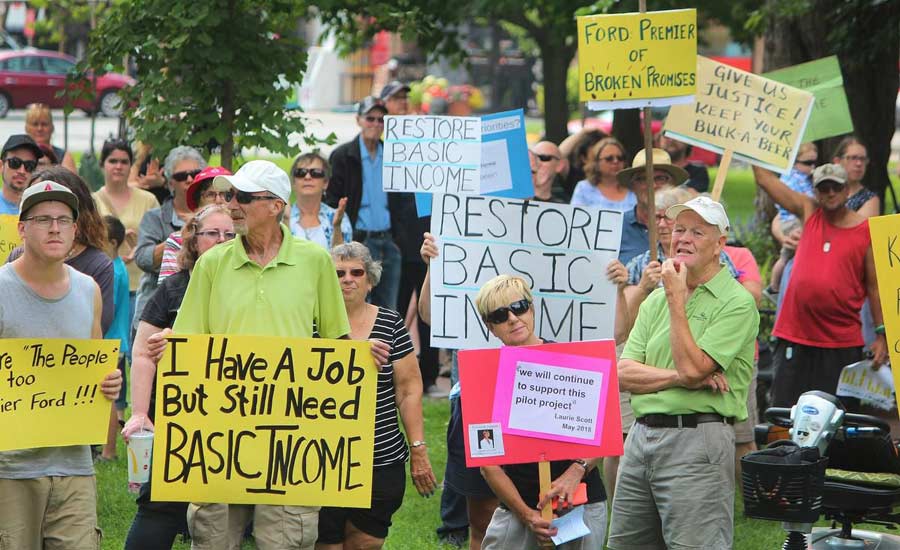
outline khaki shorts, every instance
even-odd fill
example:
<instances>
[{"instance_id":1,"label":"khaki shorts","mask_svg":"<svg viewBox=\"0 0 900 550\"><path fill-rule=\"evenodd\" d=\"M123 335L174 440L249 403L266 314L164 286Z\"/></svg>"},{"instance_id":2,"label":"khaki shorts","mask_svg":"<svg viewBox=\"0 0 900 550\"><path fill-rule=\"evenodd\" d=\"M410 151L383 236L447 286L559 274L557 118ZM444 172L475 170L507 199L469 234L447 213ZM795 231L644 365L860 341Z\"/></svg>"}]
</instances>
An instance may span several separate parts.
<instances>
[{"instance_id":1,"label":"khaki shorts","mask_svg":"<svg viewBox=\"0 0 900 550\"><path fill-rule=\"evenodd\" d=\"M97 524L96 505L97 507L95 476L54 476L29 479L0 479L0 549L31 550L100 550L101 533Z\"/></svg>"},{"instance_id":2,"label":"khaki shorts","mask_svg":"<svg viewBox=\"0 0 900 550\"><path fill-rule=\"evenodd\" d=\"M624 454L620 461L611 518L608 547L613 550L652 550L727 549L732 547L733 532L734 478L734 439L732 426L724 423L703 423L694 428L651 428L636 422L626 441Z\"/></svg>"},{"instance_id":3,"label":"khaki shorts","mask_svg":"<svg viewBox=\"0 0 900 550\"><path fill-rule=\"evenodd\" d=\"M314 548L318 534L318 507L262 505L197 504L191 503L188 509L187 521L192 540L192 550L239 550L245 529L248 523L253 520L253 536L259 550L310 550Z\"/></svg>"},{"instance_id":4,"label":"khaki shorts","mask_svg":"<svg viewBox=\"0 0 900 550\"><path fill-rule=\"evenodd\" d=\"M538 542L528 527L523 524L514 513L498 506L493 515L482 543L482 550L539 550ZM584 505L584 523L592 532L583 537L555 547L558 550L589 550L602 549L605 541L607 523L606 518L607 502L598 502Z\"/></svg>"}]
</instances>

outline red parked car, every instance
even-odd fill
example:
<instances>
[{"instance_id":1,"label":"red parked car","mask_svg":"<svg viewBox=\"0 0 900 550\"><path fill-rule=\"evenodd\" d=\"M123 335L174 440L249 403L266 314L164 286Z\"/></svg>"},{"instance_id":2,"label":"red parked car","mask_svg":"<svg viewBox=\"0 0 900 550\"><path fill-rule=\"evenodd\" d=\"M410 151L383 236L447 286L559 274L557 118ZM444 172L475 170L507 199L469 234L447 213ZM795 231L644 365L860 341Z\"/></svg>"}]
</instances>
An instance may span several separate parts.
<instances>
[{"instance_id":1,"label":"red parked car","mask_svg":"<svg viewBox=\"0 0 900 550\"><path fill-rule=\"evenodd\" d=\"M74 70L76 62L73 57L53 51L30 49L0 51L0 118L5 117L10 109L26 107L29 103L44 103L53 108L62 108L66 102L66 98L56 96L66 87L66 77ZM75 107L90 112L96 110L104 116L117 117L121 112L121 102L116 92L124 87L133 85L135 81L128 76L116 73L108 73L96 78L93 100L79 99L74 102ZM85 86L91 86L89 80Z\"/></svg>"}]
</instances>

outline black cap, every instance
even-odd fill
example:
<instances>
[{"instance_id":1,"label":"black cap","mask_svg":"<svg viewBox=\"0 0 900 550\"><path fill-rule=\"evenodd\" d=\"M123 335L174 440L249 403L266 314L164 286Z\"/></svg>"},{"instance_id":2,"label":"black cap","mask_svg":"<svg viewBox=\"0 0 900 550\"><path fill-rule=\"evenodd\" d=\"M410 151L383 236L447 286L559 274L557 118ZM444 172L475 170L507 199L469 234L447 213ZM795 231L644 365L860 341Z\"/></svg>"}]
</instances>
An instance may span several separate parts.
<instances>
[{"instance_id":1,"label":"black cap","mask_svg":"<svg viewBox=\"0 0 900 550\"><path fill-rule=\"evenodd\" d=\"M368 96L359 102L357 109L358 116L362 116L368 114L372 110L376 108L382 110L386 115L387 109L382 101L374 96Z\"/></svg>"},{"instance_id":2,"label":"black cap","mask_svg":"<svg viewBox=\"0 0 900 550\"><path fill-rule=\"evenodd\" d=\"M26 134L16 134L9 137L4 146L0 155L5 158L6 153L11 150L22 148L29 148L35 155L36 159L39 159L44 156L43 152L34 140Z\"/></svg>"},{"instance_id":3,"label":"black cap","mask_svg":"<svg viewBox=\"0 0 900 550\"><path fill-rule=\"evenodd\" d=\"M386 100L395 94L401 91L409 92L412 89L407 85L402 83L402 82L395 80L384 86L381 92L380 97L382 100Z\"/></svg>"}]
</instances>

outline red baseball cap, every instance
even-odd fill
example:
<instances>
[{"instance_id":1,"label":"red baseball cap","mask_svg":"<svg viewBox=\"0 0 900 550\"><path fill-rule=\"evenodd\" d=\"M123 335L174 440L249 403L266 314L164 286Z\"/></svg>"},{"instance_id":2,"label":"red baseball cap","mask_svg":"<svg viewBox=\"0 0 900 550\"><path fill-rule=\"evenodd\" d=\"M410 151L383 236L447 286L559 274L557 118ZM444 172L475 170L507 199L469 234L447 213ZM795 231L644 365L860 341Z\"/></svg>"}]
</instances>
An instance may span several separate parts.
<instances>
[{"instance_id":1,"label":"red baseball cap","mask_svg":"<svg viewBox=\"0 0 900 550\"><path fill-rule=\"evenodd\" d=\"M186 200L188 208L192 211L198 210L200 200L199 193L201 184L207 180L211 180L217 176L228 175L232 175L232 172L220 166L208 166L195 176L191 184L186 191Z\"/></svg>"}]
</instances>

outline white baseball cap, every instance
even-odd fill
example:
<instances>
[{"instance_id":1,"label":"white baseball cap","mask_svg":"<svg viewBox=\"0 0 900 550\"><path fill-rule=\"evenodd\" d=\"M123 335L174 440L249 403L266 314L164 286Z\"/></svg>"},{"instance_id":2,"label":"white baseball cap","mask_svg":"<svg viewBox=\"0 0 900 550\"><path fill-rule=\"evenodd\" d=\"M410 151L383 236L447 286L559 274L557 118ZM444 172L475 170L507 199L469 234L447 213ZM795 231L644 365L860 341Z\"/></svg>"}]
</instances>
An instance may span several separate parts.
<instances>
[{"instance_id":1,"label":"white baseball cap","mask_svg":"<svg viewBox=\"0 0 900 550\"><path fill-rule=\"evenodd\" d=\"M717 226L722 234L727 234L730 227L730 224L724 208L719 202L714 201L710 198L705 196L698 196L682 204L675 205L670 207L666 210L666 216L670 219L674 220L683 211L690 210L700 215L703 220L712 225Z\"/></svg>"},{"instance_id":2,"label":"white baseball cap","mask_svg":"<svg viewBox=\"0 0 900 550\"><path fill-rule=\"evenodd\" d=\"M217 190L226 191L233 187L238 190L250 193L263 192L269 192L283 200L286 204L290 204L291 183L287 173L272 162L264 160L254 160L244 164L234 175L219 175L214 178L212 186Z\"/></svg>"}]
</instances>

